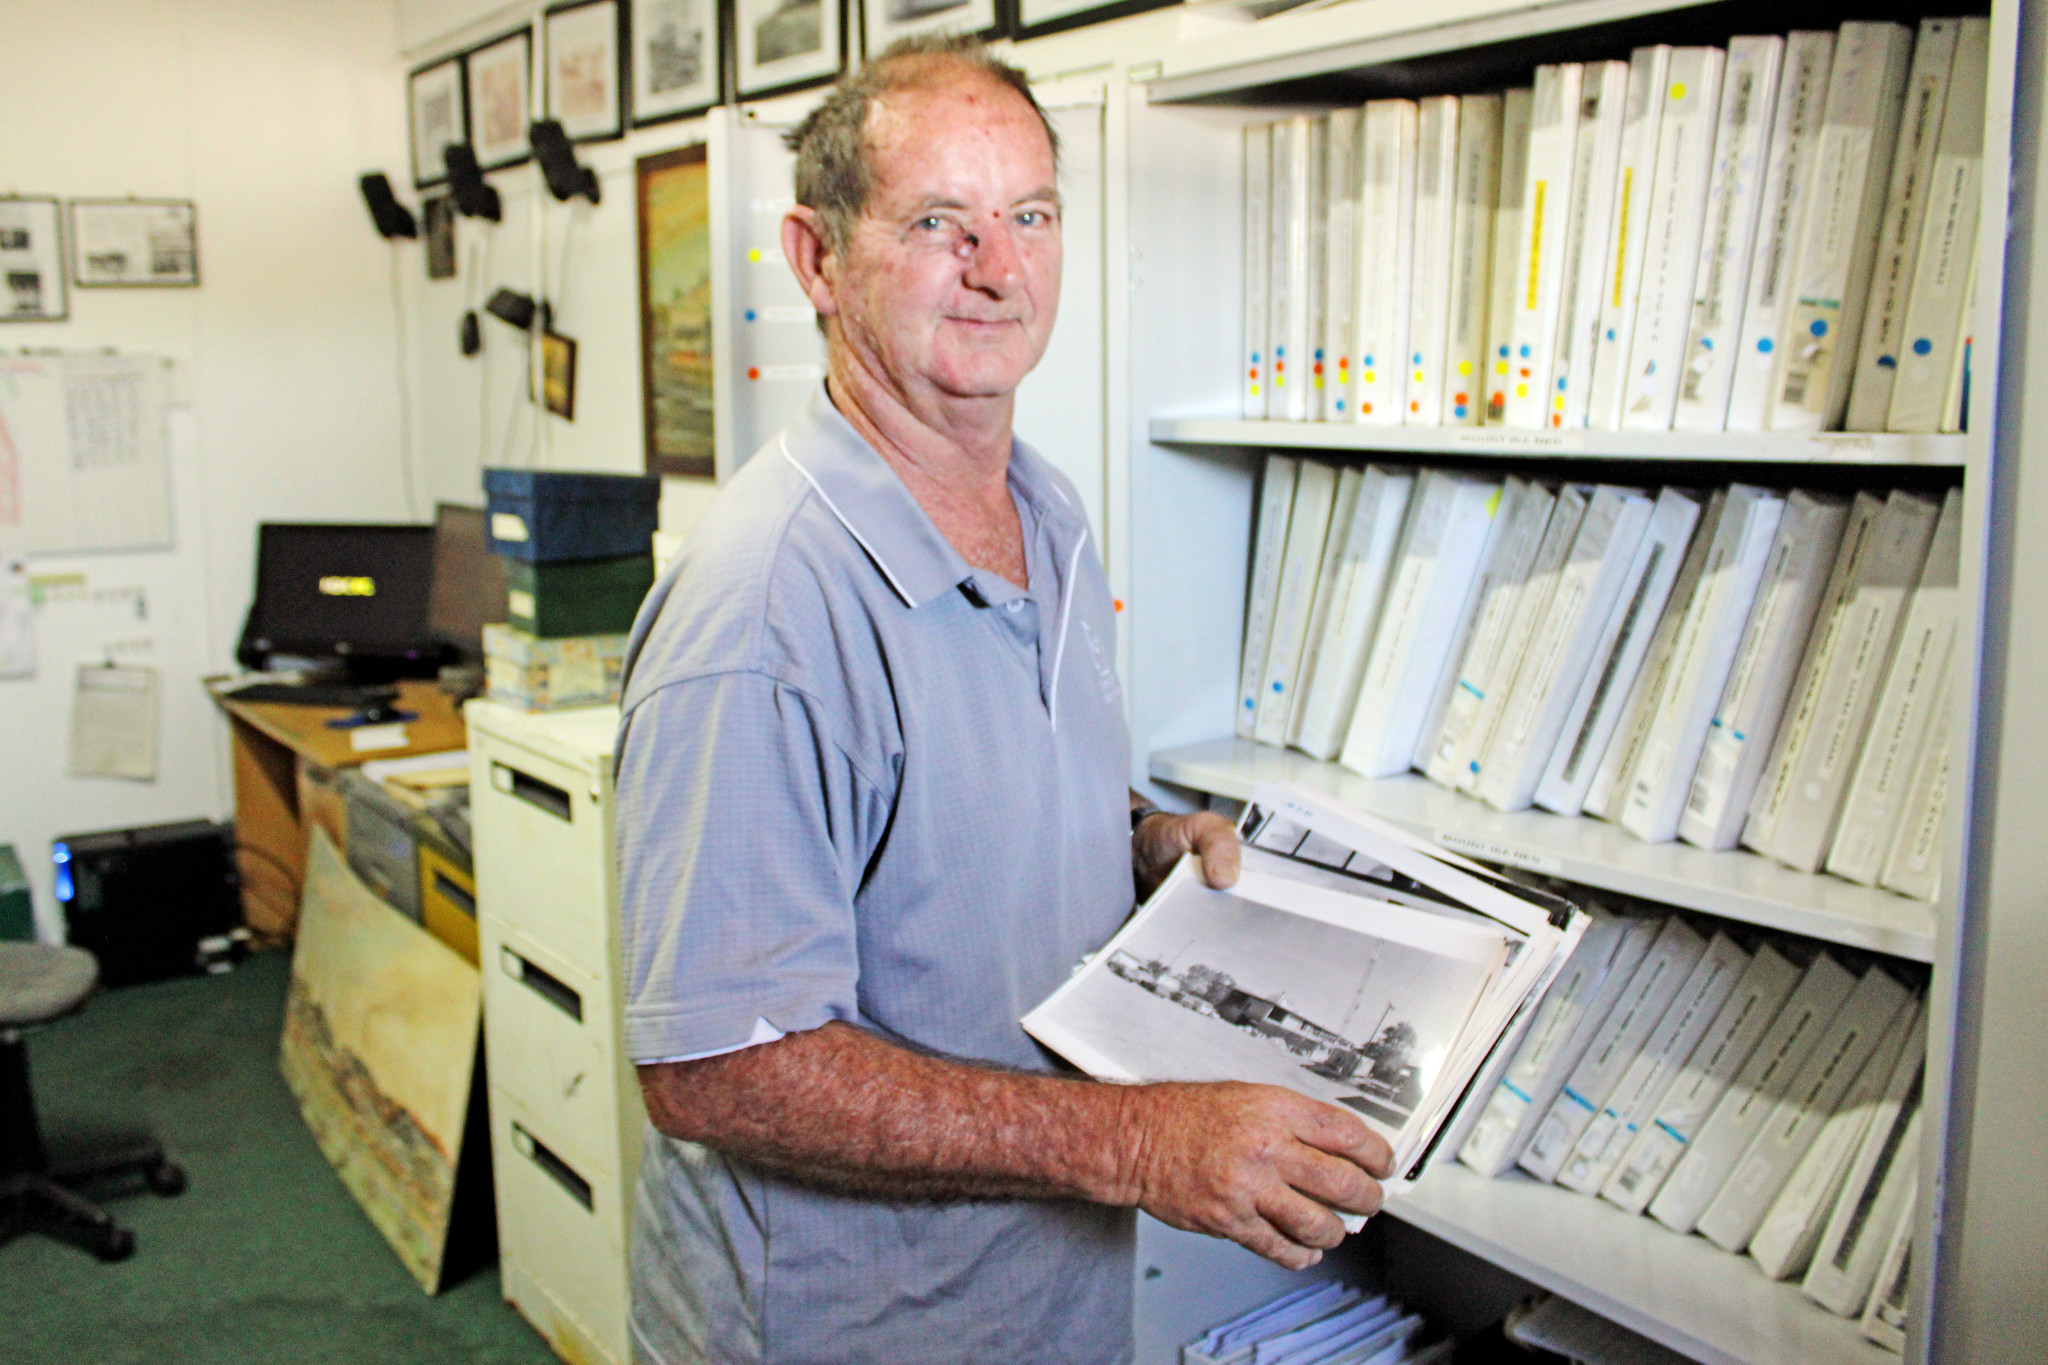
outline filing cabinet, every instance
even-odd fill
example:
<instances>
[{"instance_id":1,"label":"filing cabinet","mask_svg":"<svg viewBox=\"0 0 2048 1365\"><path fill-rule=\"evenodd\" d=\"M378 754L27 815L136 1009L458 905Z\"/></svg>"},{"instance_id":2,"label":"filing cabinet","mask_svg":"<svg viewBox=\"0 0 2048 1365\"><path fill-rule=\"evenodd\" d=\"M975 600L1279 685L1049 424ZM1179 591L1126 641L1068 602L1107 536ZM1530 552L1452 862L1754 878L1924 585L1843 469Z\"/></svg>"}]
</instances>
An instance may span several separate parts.
<instances>
[{"instance_id":1,"label":"filing cabinet","mask_svg":"<svg viewBox=\"0 0 2048 1365\"><path fill-rule=\"evenodd\" d=\"M614 706L531 715L486 700L468 703L476 909L484 992L494 1170L504 1293L565 1360L629 1365L627 1236L646 1116L622 1042L623 988L618 976L617 884L612 849L612 752L619 711Z\"/></svg>"}]
</instances>

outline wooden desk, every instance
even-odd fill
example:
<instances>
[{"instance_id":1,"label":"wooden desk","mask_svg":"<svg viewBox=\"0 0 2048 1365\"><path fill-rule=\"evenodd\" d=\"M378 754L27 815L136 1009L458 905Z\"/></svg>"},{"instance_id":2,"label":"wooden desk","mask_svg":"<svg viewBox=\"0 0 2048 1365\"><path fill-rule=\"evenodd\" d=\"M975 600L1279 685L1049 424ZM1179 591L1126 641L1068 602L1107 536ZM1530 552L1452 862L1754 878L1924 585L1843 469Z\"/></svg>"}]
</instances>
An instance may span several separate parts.
<instances>
[{"instance_id":1,"label":"wooden desk","mask_svg":"<svg viewBox=\"0 0 2048 1365\"><path fill-rule=\"evenodd\" d=\"M227 715L231 725L239 868L246 925L261 943L288 942L294 931L305 873L308 831L315 824L327 830L339 850L346 851L346 822L337 783L339 772L371 760L461 749L466 745L466 729L455 703L431 681L402 681L397 706L419 717L404 724L405 745L360 752L353 747L350 731L331 728L325 722L350 715L350 709L241 701L223 687L228 678L207 679L208 692Z\"/></svg>"}]
</instances>

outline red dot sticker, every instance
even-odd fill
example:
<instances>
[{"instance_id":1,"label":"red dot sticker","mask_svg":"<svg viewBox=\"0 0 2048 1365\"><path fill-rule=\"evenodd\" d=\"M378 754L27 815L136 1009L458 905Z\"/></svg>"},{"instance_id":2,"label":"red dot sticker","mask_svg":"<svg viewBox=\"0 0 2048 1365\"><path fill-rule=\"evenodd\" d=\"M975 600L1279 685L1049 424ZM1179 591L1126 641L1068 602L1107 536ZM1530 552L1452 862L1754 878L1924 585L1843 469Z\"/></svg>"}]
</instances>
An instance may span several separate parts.
<instances>
[{"instance_id":1,"label":"red dot sticker","mask_svg":"<svg viewBox=\"0 0 2048 1365\"><path fill-rule=\"evenodd\" d=\"M758 368L750 367L747 372L747 377L751 380L758 380L760 377L760 372Z\"/></svg>"}]
</instances>

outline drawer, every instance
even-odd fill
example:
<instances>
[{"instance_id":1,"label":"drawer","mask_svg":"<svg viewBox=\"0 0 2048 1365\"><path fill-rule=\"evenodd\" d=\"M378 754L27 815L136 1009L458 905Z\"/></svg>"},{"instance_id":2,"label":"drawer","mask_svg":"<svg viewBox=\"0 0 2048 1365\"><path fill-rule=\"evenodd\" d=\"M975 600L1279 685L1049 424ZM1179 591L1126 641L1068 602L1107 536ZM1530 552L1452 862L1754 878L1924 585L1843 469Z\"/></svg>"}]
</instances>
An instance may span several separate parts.
<instances>
[{"instance_id":1,"label":"drawer","mask_svg":"<svg viewBox=\"0 0 2048 1365\"><path fill-rule=\"evenodd\" d=\"M439 849L423 841L418 847L420 916L424 927L474 965L480 965L475 885L467 863L454 860Z\"/></svg>"},{"instance_id":2,"label":"drawer","mask_svg":"<svg viewBox=\"0 0 2048 1365\"><path fill-rule=\"evenodd\" d=\"M595 795L596 778L528 751L494 744L478 757L472 800L478 909L483 916L498 918L556 954L590 977L610 975L611 851L606 808Z\"/></svg>"},{"instance_id":3,"label":"drawer","mask_svg":"<svg viewBox=\"0 0 2048 1365\"><path fill-rule=\"evenodd\" d=\"M615 1171L619 1160L619 1079L617 1025L598 983L537 945L487 923L484 939L484 1021L490 1081L539 1117L578 1159Z\"/></svg>"},{"instance_id":4,"label":"drawer","mask_svg":"<svg viewBox=\"0 0 2048 1365\"><path fill-rule=\"evenodd\" d=\"M631 1360L627 1340L628 1274L627 1208L617 1179L605 1180L571 1156L549 1127L494 1085L491 1098L494 1173L501 1255L547 1293L553 1310L570 1315L619 1362ZM528 1311L530 1319L543 1321L544 1312Z\"/></svg>"}]
</instances>

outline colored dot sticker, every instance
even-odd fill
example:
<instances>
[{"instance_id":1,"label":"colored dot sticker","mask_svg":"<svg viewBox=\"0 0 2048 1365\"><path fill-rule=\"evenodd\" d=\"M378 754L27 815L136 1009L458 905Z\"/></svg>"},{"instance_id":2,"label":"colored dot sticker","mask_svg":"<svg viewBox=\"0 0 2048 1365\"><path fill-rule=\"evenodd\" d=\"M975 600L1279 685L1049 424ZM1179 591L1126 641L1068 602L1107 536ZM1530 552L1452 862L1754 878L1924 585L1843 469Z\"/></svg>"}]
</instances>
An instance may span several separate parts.
<instances>
[{"instance_id":1,"label":"colored dot sticker","mask_svg":"<svg viewBox=\"0 0 2048 1365\"><path fill-rule=\"evenodd\" d=\"M1701 337L1701 343L1702 347L1710 352L1714 347L1714 341L1712 337Z\"/></svg>"},{"instance_id":2,"label":"colored dot sticker","mask_svg":"<svg viewBox=\"0 0 2048 1365\"><path fill-rule=\"evenodd\" d=\"M1409 405L1411 413L1419 413L1419 401L1411 400L1410 405Z\"/></svg>"},{"instance_id":3,"label":"colored dot sticker","mask_svg":"<svg viewBox=\"0 0 2048 1365\"><path fill-rule=\"evenodd\" d=\"M1774 350L1774 340L1769 337L1759 338L1758 345L1759 352L1767 354Z\"/></svg>"},{"instance_id":4,"label":"colored dot sticker","mask_svg":"<svg viewBox=\"0 0 2048 1365\"><path fill-rule=\"evenodd\" d=\"M1609 341L1616 341L1616 332L1612 327L1605 330L1605 339Z\"/></svg>"},{"instance_id":5,"label":"colored dot sticker","mask_svg":"<svg viewBox=\"0 0 2048 1365\"><path fill-rule=\"evenodd\" d=\"M1312 373L1320 377L1324 372L1324 365L1318 360L1312 367Z\"/></svg>"},{"instance_id":6,"label":"colored dot sticker","mask_svg":"<svg viewBox=\"0 0 2048 1365\"><path fill-rule=\"evenodd\" d=\"M1423 359L1421 352L1417 352L1413 354L1411 363L1420 366Z\"/></svg>"},{"instance_id":7,"label":"colored dot sticker","mask_svg":"<svg viewBox=\"0 0 2048 1365\"><path fill-rule=\"evenodd\" d=\"M1365 414L1370 414L1373 410L1373 405L1369 402L1365 402L1360 405L1361 412Z\"/></svg>"},{"instance_id":8,"label":"colored dot sticker","mask_svg":"<svg viewBox=\"0 0 2048 1365\"><path fill-rule=\"evenodd\" d=\"M1362 381L1366 383L1370 384L1375 382L1375 372L1369 369L1362 372Z\"/></svg>"},{"instance_id":9,"label":"colored dot sticker","mask_svg":"<svg viewBox=\"0 0 2048 1365\"><path fill-rule=\"evenodd\" d=\"M747 376L749 380L758 380L760 377L760 372L758 368L750 367L747 372Z\"/></svg>"},{"instance_id":10,"label":"colored dot sticker","mask_svg":"<svg viewBox=\"0 0 2048 1365\"><path fill-rule=\"evenodd\" d=\"M758 248L751 248L748 253L748 260L753 263L759 263L762 259L762 251Z\"/></svg>"},{"instance_id":11,"label":"colored dot sticker","mask_svg":"<svg viewBox=\"0 0 2048 1365\"><path fill-rule=\"evenodd\" d=\"M1679 82L1672 85L1670 91L1670 97L1674 100L1681 100L1686 96L1687 88L1683 82Z\"/></svg>"},{"instance_id":12,"label":"colored dot sticker","mask_svg":"<svg viewBox=\"0 0 2048 1365\"><path fill-rule=\"evenodd\" d=\"M1519 349L1520 358L1529 359L1532 353L1530 345L1522 345Z\"/></svg>"},{"instance_id":13,"label":"colored dot sticker","mask_svg":"<svg viewBox=\"0 0 2048 1365\"><path fill-rule=\"evenodd\" d=\"M1897 365L1897 361L1894 356L1887 354L1879 357L1876 362L1877 366L1888 369L1895 369Z\"/></svg>"},{"instance_id":14,"label":"colored dot sticker","mask_svg":"<svg viewBox=\"0 0 2048 1365\"><path fill-rule=\"evenodd\" d=\"M1276 360L1284 357L1286 353L1284 346L1276 345L1275 352Z\"/></svg>"},{"instance_id":15,"label":"colored dot sticker","mask_svg":"<svg viewBox=\"0 0 2048 1365\"><path fill-rule=\"evenodd\" d=\"M1255 383L1251 385L1249 392L1254 396L1258 395L1260 392L1260 387Z\"/></svg>"},{"instance_id":16,"label":"colored dot sticker","mask_svg":"<svg viewBox=\"0 0 2048 1365\"><path fill-rule=\"evenodd\" d=\"M1504 375L1508 373L1508 365L1503 361L1496 364L1496 370L1497 374Z\"/></svg>"},{"instance_id":17,"label":"colored dot sticker","mask_svg":"<svg viewBox=\"0 0 2048 1365\"><path fill-rule=\"evenodd\" d=\"M1281 693L1284 689L1283 681L1275 680L1271 684L1271 690L1276 694Z\"/></svg>"},{"instance_id":18,"label":"colored dot sticker","mask_svg":"<svg viewBox=\"0 0 2048 1365\"><path fill-rule=\"evenodd\" d=\"M1565 390L1567 386L1567 378L1560 376L1556 382L1556 388L1561 392Z\"/></svg>"},{"instance_id":19,"label":"colored dot sticker","mask_svg":"<svg viewBox=\"0 0 2048 1365\"><path fill-rule=\"evenodd\" d=\"M1424 372L1420 369L1413 371L1413 378L1414 382L1420 383L1424 381Z\"/></svg>"},{"instance_id":20,"label":"colored dot sticker","mask_svg":"<svg viewBox=\"0 0 2048 1365\"><path fill-rule=\"evenodd\" d=\"M1913 353L1918 356L1925 356L1931 353L1932 349L1931 338L1916 338L1912 345Z\"/></svg>"},{"instance_id":21,"label":"colored dot sticker","mask_svg":"<svg viewBox=\"0 0 2048 1365\"><path fill-rule=\"evenodd\" d=\"M1817 318L1810 325L1809 330L1812 336L1819 338L1823 337L1827 334L1828 326L1826 320Z\"/></svg>"},{"instance_id":22,"label":"colored dot sticker","mask_svg":"<svg viewBox=\"0 0 2048 1365\"><path fill-rule=\"evenodd\" d=\"M1314 349L1313 354L1313 359L1319 363L1324 359L1324 350L1319 347Z\"/></svg>"},{"instance_id":23,"label":"colored dot sticker","mask_svg":"<svg viewBox=\"0 0 2048 1365\"><path fill-rule=\"evenodd\" d=\"M1561 396L1554 398L1553 403L1554 409L1561 412L1564 405L1564 399Z\"/></svg>"},{"instance_id":24,"label":"colored dot sticker","mask_svg":"<svg viewBox=\"0 0 2048 1365\"><path fill-rule=\"evenodd\" d=\"M1509 349L1507 345L1503 345L1498 348L1498 355L1504 358L1509 355Z\"/></svg>"},{"instance_id":25,"label":"colored dot sticker","mask_svg":"<svg viewBox=\"0 0 2048 1365\"><path fill-rule=\"evenodd\" d=\"M1454 416L1462 420L1467 414L1467 408L1462 404L1454 406Z\"/></svg>"},{"instance_id":26,"label":"colored dot sticker","mask_svg":"<svg viewBox=\"0 0 2048 1365\"><path fill-rule=\"evenodd\" d=\"M1322 377L1319 373L1312 381L1314 388L1318 390L1323 389L1323 381Z\"/></svg>"},{"instance_id":27,"label":"colored dot sticker","mask_svg":"<svg viewBox=\"0 0 2048 1365\"><path fill-rule=\"evenodd\" d=\"M1454 395L1454 403L1461 408L1470 402L1468 393L1460 392Z\"/></svg>"},{"instance_id":28,"label":"colored dot sticker","mask_svg":"<svg viewBox=\"0 0 2048 1365\"><path fill-rule=\"evenodd\" d=\"M1473 371L1473 364L1469 361L1461 361L1458 366L1458 373L1462 376L1469 376Z\"/></svg>"},{"instance_id":29,"label":"colored dot sticker","mask_svg":"<svg viewBox=\"0 0 2048 1365\"><path fill-rule=\"evenodd\" d=\"M1527 384L1518 384L1515 390L1516 397L1526 397L1528 392Z\"/></svg>"},{"instance_id":30,"label":"colored dot sticker","mask_svg":"<svg viewBox=\"0 0 2048 1365\"><path fill-rule=\"evenodd\" d=\"M1276 373L1273 382L1275 388L1284 387L1286 380L1284 375Z\"/></svg>"},{"instance_id":31,"label":"colored dot sticker","mask_svg":"<svg viewBox=\"0 0 2048 1365\"><path fill-rule=\"evenodd\" d=\"M1369 354L1362 356L1362 366L1370 367L1374 365L1374 357Z\"/></svg>"}]
</instances>

